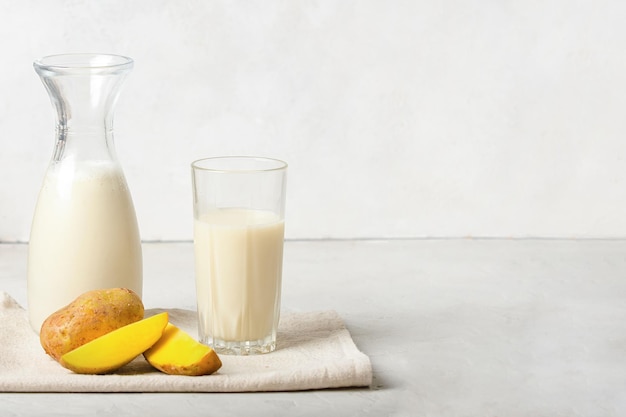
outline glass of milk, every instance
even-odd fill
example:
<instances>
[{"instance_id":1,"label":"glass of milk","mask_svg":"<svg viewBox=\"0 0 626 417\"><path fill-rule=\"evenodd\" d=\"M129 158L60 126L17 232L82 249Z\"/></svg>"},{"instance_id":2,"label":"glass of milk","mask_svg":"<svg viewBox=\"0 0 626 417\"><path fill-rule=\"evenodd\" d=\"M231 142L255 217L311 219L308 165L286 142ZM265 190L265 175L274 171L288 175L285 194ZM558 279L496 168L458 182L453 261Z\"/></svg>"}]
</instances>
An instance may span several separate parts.
<instances>
[{"instance_id":1,"label":"glass of milk","mask_svg":"<svg viewBox=\"0 0 626 417\"><path fill-rule=\"evenodd\" d=\"M285 199L287 164L280 160L256 157L227 156L202 159L192 163L193 202L194 216L194 245L199 339L220 354L250 355L275 351L277 328L279 320L283 253Z\"/></svg>"}]
</instances>

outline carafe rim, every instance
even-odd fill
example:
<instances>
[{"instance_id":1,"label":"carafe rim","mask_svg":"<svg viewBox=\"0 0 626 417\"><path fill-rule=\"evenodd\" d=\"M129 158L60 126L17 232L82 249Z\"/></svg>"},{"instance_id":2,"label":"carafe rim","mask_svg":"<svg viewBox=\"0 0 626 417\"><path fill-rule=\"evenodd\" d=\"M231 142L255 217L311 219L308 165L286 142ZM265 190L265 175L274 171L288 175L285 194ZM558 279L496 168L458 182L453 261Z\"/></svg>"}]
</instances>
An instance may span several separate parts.
<instances>
[{"instance_id":1,"label":"carafe rim","mask_svg":"<svg viewBox=\"0 0 626 417\"><path fill-rule=\"evenodd\" d=\"M101 73L111 74L112 73L124 72L132 69L134 62L132 58L122 55L94 53L70 53L62 54L48 55L35 60L33 65L38 74L79 75L84 74L93 75Z\"/></svg>"}]
</instances>

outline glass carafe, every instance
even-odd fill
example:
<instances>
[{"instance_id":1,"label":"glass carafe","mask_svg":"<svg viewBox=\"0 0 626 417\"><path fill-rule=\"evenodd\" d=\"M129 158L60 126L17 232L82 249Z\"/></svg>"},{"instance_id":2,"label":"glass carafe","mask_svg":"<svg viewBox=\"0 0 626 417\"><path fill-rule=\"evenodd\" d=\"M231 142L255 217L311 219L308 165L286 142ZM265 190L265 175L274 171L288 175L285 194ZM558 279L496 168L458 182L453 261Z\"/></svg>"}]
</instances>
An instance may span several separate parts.
<instances>
[{"instance_id":1,"label":"glass carafe","mask_svg":"<svg viewBox=\"0 0 626 417\"><path fill-rule=\"evenodd\" d=\"M45 57L34 62L34 67L47 90L56 114L55 147L39 195L32 224L29 246L27 288L29 319L33 329L39 333L42 322L52 313L68 304L79 295L89 290L118 287L130 288L141 296L142 290L142 252L135 210L125 177L115 152L113 137L113 111L122 83L133 66L133 60L123 56L87 54L70 54Z\"/></svg>"}]
</instances>

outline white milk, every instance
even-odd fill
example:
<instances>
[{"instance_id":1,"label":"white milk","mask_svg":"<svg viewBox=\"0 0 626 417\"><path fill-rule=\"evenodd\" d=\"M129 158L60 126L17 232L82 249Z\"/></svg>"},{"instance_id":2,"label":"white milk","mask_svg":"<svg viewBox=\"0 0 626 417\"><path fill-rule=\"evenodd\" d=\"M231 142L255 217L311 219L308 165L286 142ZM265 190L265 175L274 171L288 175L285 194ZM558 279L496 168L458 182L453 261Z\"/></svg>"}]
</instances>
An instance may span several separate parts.
<instances>
[{"instance_id":1,"label":"white milk","mask_svg":"<svg viewBox=\"0 0 626 417\"><path fill-rule=\"evenodd\" d=\"M142 262L141 247L134 208L123 173L117 164L110 162L73 164L68 160L49 169L40 192L31 230L28 265L28 308L31 325L37 333L47 316L74 300L77 296L87 291L101 288L124 287L131 289L141 296L142 286Z\"/></svg>"},{"instance_id":2,"label":"white milk","mask_svg":"<svg viewBox=\"0 0 626 417\"><path fill-rule=\"evenodd\" d=\"M201 336L209 334L215 339L226 341L243 341L260 340L275 332L279 316L283 250L284 222L273 213L260 211L241 209L222 209L207 213L195 220L194 230L196 269L196 279Z\"/></svg>"}]
</instances>

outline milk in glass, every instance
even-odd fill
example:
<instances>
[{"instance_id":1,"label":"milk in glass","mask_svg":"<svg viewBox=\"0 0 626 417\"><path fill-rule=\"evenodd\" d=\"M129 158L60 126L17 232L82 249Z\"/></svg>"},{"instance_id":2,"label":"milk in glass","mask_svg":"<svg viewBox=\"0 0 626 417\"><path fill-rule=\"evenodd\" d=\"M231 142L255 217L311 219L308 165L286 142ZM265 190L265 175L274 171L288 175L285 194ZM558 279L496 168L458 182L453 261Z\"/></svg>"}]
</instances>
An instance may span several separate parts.
<instances>
[{"instance_id":1,"label":"milk in glass","mask_svg":"<svg viewBox=\"0 0 626 417\"><path fill-rule=\"evenodd\" d=\"M194 231L197 293L198 297L198 312L201 334L209 335L209 340L202 340L208 344L217 345L245 341L259 341L268 340L276 330L279 318L284 232L284 221L273 212L249 209L216 209L199 215L195 220Z\"/></svg>"}]
</instances>

